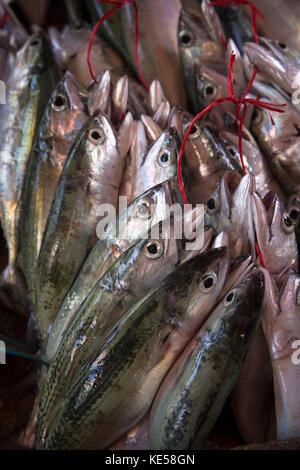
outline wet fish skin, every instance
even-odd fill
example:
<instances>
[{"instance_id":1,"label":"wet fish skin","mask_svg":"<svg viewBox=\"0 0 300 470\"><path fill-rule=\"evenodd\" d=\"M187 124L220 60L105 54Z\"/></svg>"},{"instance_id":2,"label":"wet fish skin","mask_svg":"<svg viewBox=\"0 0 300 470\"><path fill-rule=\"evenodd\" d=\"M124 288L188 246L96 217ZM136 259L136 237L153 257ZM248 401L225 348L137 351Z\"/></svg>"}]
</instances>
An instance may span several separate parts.
<instances>
[{"instance_id":1,"label":"wet fish skin","mask_svg":"<svg viewBox=\"0 0 300 470\"><path fill-rule=\"evenodd\" d=\"M52 360L57 364L55 371L61 378L58 383L52 383L51 399L53 408L65 396L67 390L77 371L84 367L86 358L94 357L107 334L122 317L127 310L154 287L159 285L180 264L185 261L190 252L185 249L185 244L174 237L174 224L179 222L172 216L166 221L168 225L162 225L158 238L152 239L149 231L148 238L140 240L123 253L95 285L80 307L70 320L61 336L61 344L58 340L58 349ZM169 225L171 228L170 237L166 238ZM196 255L200 251L192 251L192 255ZM78 349L78 338L80 338L80 346Z\"/></svg>"},{"instance_id":2,"label":"wet fish skin","mask_svg":"<svg viewBox=\"0 0 300 470\"><path fill-rule=\"evenodd\" d=\"M222 44L211 37L207 30L207 25L203 25L200 19L192 16L182 8L180 15L178 25L178 48L184 75L186 87L189 93L190 99L194 112L198 112L197 105L196 76L196 66L203 65L207 65L216 66L220 69L225 68L224 59L224 50Z\"/></svg>"},{"instance_id":3,"label":"wet fish skin","mask_svg":"<svg viewBox=\"0 0 300 470\"><path fill-rule=\"evenodd\" d=\"M253 334L257 326L262 305L264 289L264 278L262 273L254 270L225 297L209 316L205 323L174 364L161 386L152 408L150 416L149 432L150 438L150 449L184 450L189 448L200 449L213 426L224 404L237 377L244 358L250 345Z\"/></svg>"},{"instance_id":4,"label":"wet fish skin","mask_svg":"<svg viewBox=\"0 0 300 470\"><path fill-rule=\"evenodd\" d=\"M244 53L247 58L252 64L257 66L265 81L272 83L276 87L285 91L291 95L293 92L293 84L299 71L300 61L300 55L298 51L290 48L285 44L279 41L275 41L265 38L260 38L260 44L250 42L244 44ZM247 74L251 73L250 69L245 71Z\"/></svg>"},{"instance_id":5,"label":"wet fish skin","mask_svg":"<svg viewBox=\"0 0 300 470\"><path fill-rule=\"evenodd\" d=\"M278 282L283 275L290 268L298 269L298 253L295 235L295 227L284 205L275 193L271 192L266 195L263 200L259 196L255 191L250 195L250 203L256 236L258 245L263 257L265 265L269 272Z\"/></svg>"},{"instance_id":6,"label":"wet fish skin","mask_svg":"<svg viewBox=\"0 0 300 470\"><path fill-rule=\"evenodd\" d=\"M21 227L21 245L23 265L23 269L31 296L32 303L34 304L34 287L33 282L38 258L46 224L60 176L72 144L77 134L88 117L85 107L87 93L68 71L58 84L51 96L40 124L29 161L25 183L24 196L24 206Z\"/></svg>"},{"instance_id":7,"label":"wet fish skin","mask_svg":"<svg viewBox=\"0 0 300 470\"><path fill-rule=\"evenodd\" d=\"M276 104L285 104L284 113L272 113L272 115L275 125L273 126L268 113L264 110L260 109L255 110L251 127L251 131L257 140L260 147L266 156L270 164L272 170L284 192L288 195L293 194L299 184L300 178L299 143L299 135L298 131L300 124L299 114L286 97L269 86L256 83L255 87L257 91L263 93L264 101L270 101Z\"/></svg>"},{"instance_id":8,"label":"wet fish skin","mask_svg":"<svg viewBox=\"0 0 300 470\"><path fill-rule=\"evenodd\" d=\"M197 95L198 110L204 109L212 102L216 99L222 98L228 96L227 80L226 76L217 72L211 68L204 65L200 66L196 66L195 71ZM224 113L225 114L229 112L235 113L236 109L234 104L230 102L224 102L208 113L207 118L209 121L216 122L219 126L223 126ZM241 95L241 91L235 86L235 92L237 96Z\"/></svg>"},{"instance_id":9,"label":"wet fish skin","mask_svg":"<svg viewBox=\"0 0 300 470\"><path fill-rule=\"evenodd\" d=\"M14 283L16 279L15 269L19 250L19 229L24 181L29 157L38 125L51 93L58 79L58 74L48 41L41 31L31 36L17 54L14 66L6 82L7 97L5 106L1 106L0 115L1 126L0 137L1 142L0 149L0 164L1 168L0 177L0 215L9 253L9 264L5 276L5 283Z\"/></svg>"},{"instance_id":10,"label":"wet fish skin","mask_svg":"<svg viewBox=\"0 0 300 470\"><path fill-rule=\"evenodd\" d=\"M47 428L41 427L38 432L38 448L106 448L120 437L146 414L161 381L175 358L212 307L217 291L222 288L227 273L228 261L226 247L196 256L179 267L158 288L151 291L130 309L126 313L110 332L100 347L96 356L85 367L71 385L67 397L58 408L47 410L48 386L44 390L44 395L41 401L41 410L47 421ZM203 276L207 273L214 278L214 286L209 293L198 295ZM71 425L72 433L67 432ZM96 380L91 381L92 375ZM84 394L82 387L86 387Z\"/></svg>"},{"instance_id":11,"label":"wet fish skin","mask_svg":"<svg viewBox=\"0 0 300 470\"><path fill-rule=\"evenodd\" d=\"M298 0L291 0L287 2L284 0L276 0L276 3L272 0L264 0L264 3L259 0L253 0L253 2L257 8L261 11L265 18L258 18L258 29L263 36L275 40L279 40L286 44L290 47L300 51L300 35L298 25L299 25L300 11ZM250 10L246 5L245 12L250 18Z\"/></svg>"},{"instance_id":12,"label":"wet fish skin","mask_svg":"<svg viewBox=\"0 0 300 470\"><path fill-rule=\"evenodd\" d=\"M72 285L81 266L95 240L97 223L100 218L99 209L102 204L110 204L116 207L123 166L123 159L118 150L117 136L109 120L100 112L89 119L78 135L71 149L63 170L56 192L55 197L48 219L38 261L36 273L36 304L35 309L38 329L43 342L47 331L55 316L66 294Z\"/></svg>"},{"instance_id":13,"label":"wet fish skin","mask_svg":"<svg viewBox=\"0 0 300 470\"><path fill-rule=\"evenodd\" d=\"M124 48L124 43L121 32L121 23L120 12L121 11L117 10L104 22L99 31L99 35L103 36L125 59L127 59L127 51L125 46ZM102 3L87 0L85 3L88 10L93 25L110 10L111 10L112 6L108 4L106 5Z\"/></svg>"},{"instance_id":14,"label":"wet fish skin","mask_svg":"<svg viewBox=\"0 0 300 470\"><path fill-rule=\"evenodd\" d=\"M299 436L299 414L300 410L297 392L300 377L297 363L293 357L297 358L295 342L299 341L299 291L300 279L298 274L294 270L289 270L280 294L275 284L268 273L265 274L266 280L266 292L265 305L262 317L262 323L268 346L272 364L273 372L277 430L277 439L287 439Z\"/></svg>"},{"instance_id":15,"label":"wet fish skin","mask_svg":"<svg viewBox=\"0 0 300 470\"><path fill-rule=\"evenodd\" d=\"M46 356L51 360L69 323L82 303L95 285L119 256L132 246L146 234L150 227L165 219L169 216L166 208L178 203L182 207L184 202L178 185L174 180L169 180L158 185L147 191L136 199L127 207L127 205L121 210L116 222L109 223L105 234L105 238L101 237L93 247L81 268L70 290L67 294L52 326L46 350Z\"/></svg>"},{"instance_id":16,"label":"wet fish skin","mask_svg":"<svg viewBox=\"0 0 300 470\"><path fill-rule=\"evenodd\" d=\"M213 131L206 126L200 123L196 123L186 143L185 150L185 155L183 159L183 164L186 160L187 174L190 192L190 203L195 204L206 203L210 195L215 188L217 182L226 170L235 170L240 171L239 166L226 149ZM181 140L182 140L193 118L191 114L181 110L177 107L173 107L170 115L169 126L175 127Z\"/></svg>"},{"instance_id":17,"label":"wet fish skin","mask_svg":"<svg viewBox=\"0 0 300 470\"><path fill-rule=\"evenodd\" d=\"M281 200L285 201L285 196L273 174L267 160L261 151L251 132L244 128L243 131L243 138L242 143L244 162L247 174L249 172L254 173L257 192L263 197L270 191L273 191L277 193ZM221 137L225 139L225 144L229 151L234 154L237 161L240 159L239 152L238 136L236 132L224 130L220 133Z\"/></svg>"},{"instance_id":18,"label":"wet fish skin","mask_svg":"<svg viewBox=\"0 0 300 470\"><path fill-rule=\"evenodd\" d=\"M145 0L138 5L139 11L139 56L142 74L149 84L155 79L158 79L168 100L172 104L178 104L185 108L187 105L187 96L179 57L177 41L177 27L180 10L182 6L182 0L165 0L162 2L159 0ZM137 74L136 58L135 51L135 15L133 6L128 4L123 6L120 11L123 42L126 45L129 62ZM188 0L188 3L192 5L193 10L199 11L199 3L192 0ZM176 76L176 81L172 78Z\"/></svg>"},{"instance_id":19,"label":"wet fish skin","mask_svg":"<svg viewBox=\"0 0 300 470\"><path fill-rule=\"evenodd\" d=\"M176 178L177 174L177 164L180 145L180 141L175 128L171 128L168 130L163 132L152 144L145 155L140 155L140 165L136 167L133 183L131 195L129 200L130 202L150 188L164 181L172 178Z\"/></svg>"},{"instance_id":20,"label":"wet fish skin","mask_svg":"<svg viewBox=\"0 0 300 470\"><path fill-rule=\"evenodd\" d=\"M75 28L68 24L61 32L53 27L49 27L49 34L56 60L62 70L71 72L82 85L88 87L92 79L87 64L87 53L89 41L91 34L91 29L85 26L79 28ZM116 80L128 72L124 60L100 37L96 35L91 53L91 62L94 75L98 75L108 70L115 75Z\"/></svg>"}]
</instances>

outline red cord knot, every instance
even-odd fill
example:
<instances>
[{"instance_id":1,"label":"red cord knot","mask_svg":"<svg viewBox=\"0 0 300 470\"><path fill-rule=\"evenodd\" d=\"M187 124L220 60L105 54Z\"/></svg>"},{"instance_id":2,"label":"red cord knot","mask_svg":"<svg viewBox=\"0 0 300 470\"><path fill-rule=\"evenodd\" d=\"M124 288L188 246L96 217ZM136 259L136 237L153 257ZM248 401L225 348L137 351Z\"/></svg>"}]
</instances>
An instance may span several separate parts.
<instances>
[{"instance_id":1,"label":"red cord knot","mask_svg":"<svg viewBox=\"0 0 300 470\"><path fill-rule=\"evenodd\" d=\"M258 15L261 19L264 19L264 16L260 11L253 3L252 1L248 0L215 0L211 2L210 1L210 5L215 6L237 6L242 4L251 6L251 10L252 26L254 35L256 43L258 44L259 40L257 32L257 19Z\"/></svg>"},{"instance_id":2,"label":"red cord knot","mask_svg":"<svg viewBox=\"0 0 300 470\"><path fill-rule=\"evenodd\" d=\"M149 92L149 85L143 75L141 70L138 49L139 37L138 14L138 8L136 4L135 0L93 0L103 3L109 3L114 5L110 10L103 15L96 24L93 29L90 38L88 48L87 57L87 61L89 69L91 76L95 83L98 83L93 72L90 59L91 51L94 39L98 31L101 26L116 10L120 9L124 5L132 3L135 13L135 51L136 63L140 79L144 86Z\"/></svg>"},{"instance_id":3,"label":"red cord knot","mask_svg":"<svg viewBox=\"0 0 300 470\"><path fill-rule=\"evenodd\" d=\"M222 98L218 98L211 103L203 110L194 117L189 126L184 137L180 148L178 160L178 178L179 184L185 203L188 204L188 200L185 192L182 174L181 164L183 155L187 140L194 125L200 119L213 108L219 104L225 102L231 102L239 106L245 105L242 114L239 125L239 153L244 175L246 174L242 150L242 128L247 110L247 104L249 104L271 111L282 113L285 111L280 108L286 106L286 104L276 104L264 102L259 99L252 99L246 97L252 86L256 73L256 68L254 71L250 80L247 88L242 97L238 98L235 94L233 84L233 66L236 55L232 52L230 59L228 76L227 80L228 94L229 96Z\"/></svg>"},{"instance_id":4,"label":"red cord knot","mask_svg":"<svg viewBox=\"0 0 300 470\"><path fill-rule=\"evenodd\" d=\"M4 12L0 22L0 29L2 29L5 25L7 21L8 18L8 14L5 10Z\"/></svg>"}]
</instances>

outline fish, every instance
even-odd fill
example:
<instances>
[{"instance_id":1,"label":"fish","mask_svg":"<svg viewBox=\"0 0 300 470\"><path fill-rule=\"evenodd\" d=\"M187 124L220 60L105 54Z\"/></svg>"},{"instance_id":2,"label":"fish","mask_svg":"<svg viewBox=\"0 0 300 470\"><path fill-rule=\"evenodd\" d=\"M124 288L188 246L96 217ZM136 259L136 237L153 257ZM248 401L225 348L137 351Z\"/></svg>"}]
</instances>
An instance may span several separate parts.
<instances>
[{"instance_id":1,"label":"fish","mask_svg":"<svg viewBox=\"0 0 300 470\"><path fill-rule=\"evenodd\" d=\"M217 72L211 68L204 65L202 66L196 66L196 82L198 106L199 111L204 109L215 100L229 96L228 95L227 76ZM228 119L228 115L233 115L236 111L236 105L231 102L226 101L211 109L208 114L204 115L203 120L208 126L217 132L219 132L224 128L226 128L226 120ZM242 96L243 90L240 85L235 83L234 89L237 96ZM245 120L245 126L246 126L251 114L250 108L247 112Z\"/></svg>"},{"instance_id":2,"label":"fish","mask_svg":"<svg viewBox=\"0 0 300 470\"><path fill-rule=\"evenodd\" d=\"M127 157L124 172L120 189L119 194L121 196L125 196L130 200L136 171L139 166L141 158L147 151L148 147L148 143L143 123L139 120L134 120L132 127L132 138L131 142L130 151Z\"/></svg>"},{"instance_id":3,"label":"fish","mask_svg":"<svg viewBox=\"0 0 300 470\"><path fill-rule=\"evenodd\" d=\"M233 6L226 5L226 8L219 6L214 7L218 16L219 16L224 32L226 38L229 38L227 42L229 42L232 38L236 44L241 54L243 53L243 45L244 43L253 39L253 31L250 19L247 16L246 12L239 6Z\"/></svg>"},{"instance_id":4,"label":"fish","mask_svg":"<svg viewBox=\"0 0 300 470\"><path fill-rule=\"evenodd\" d=\"M246 443L259 443L276 439L276 422L273 383L273 374L271 362L265 337L260 323L255 333L251 344L230 397L230 402L234 417L241 435Z\"/></svg>"},{"instance_id":5,"label":"fish","mask_svg":"<svg viewBox=\"0 0 300 470\"><path fill-rule=\"evenodd\" d=\"M180 142L175 128L170 128L160 134L160 135L153 143L144 155L138 155L139 160L135 163L136 167L135 168L132 188L129 202L135 199L149 189L154 186L164 181L172 178L176 178L177 174L177 169L178 155L180 146Z\"/></svg>"},{"instance_id":6,"label":"fish","mask_svg":"<svg viewBox=\"0 0 300 470\"><path fill-rule=\"evenodd\" d=\"M149 415L147 414L137 425L126 434L120 438L117 442L113 443L108 450L150 450L149 436L148 433Z\"/></svg>"},{"instance_id":7,"label":"fish","mask_svg":"<svg viewBox=\"0 0 300 470\"><path fill-rule=\"evenodd\" d=\"M274 176L267 160L250 131L245 127L243 128L242 143L243 155L246 172L251 172L255 177L255 183L257 192L263 197L270 191L274 191L282 201L286 201L286 197ZM235 157L237 161L240 159L239 150L239 140L238 133L230 130L225 130L220 132L220 137L224 139L226 147L229 151Z\"/></svg>"},{"instance_id":8,"label":"fish","mask_svg":"<svg viewBox=\"0 0 300 470\"><path fill-rule=\"evenodd\" d=\"M249 202L251 209L257 243L262 255L266 268L278 283L283 275L291 268L298 269L298 253L295 235L295 227L283 203L275 193L269 192L262 200L255 191L250 196Z\"/></svg>"},{"instance_id":9,"label":"fish","mask_svg":"<svg viewBox=\"0 0 300 470\"><path fill-rule=\"evenodd\" d=\"M224 47L219 36L217 40L209 34L208 27L204 20L204 16L195 15L191 15L183 9L181 9L178 25L178 48L184 76L186 88L188 90L191 103L194 112L198 112L198 106L196 86L196 74L197 66L201 66L206 65L217 70L225 70L224 55ZM221 34L221 30L218 32Z\"/></svg>"},{"instance_id":10,"label":"fish","mask_svg":"<svg viewBox=\"0 0 300 470\"><path fill-rule=\"evenodd\" d=\"M25 175L31 150L37 129L50 95L58 80L58 74L47 38L41 31L31 36L17 53L14 66L6 82L6 105L0 107L0 120L1 124L0 141L0 217L9 252L9 259L8 266L1 276L1 283L5 286L5 290L10 291L12 285L16 285L16 291L12 297L20 297L21 306L25 298L23 288L19 288L21 282L16 270L20 245L19 234L23 192Z\"/></svg>"},{"instance_id":11,"label":"fish","mask_svg":"<svg viewBox=\"0 0 300 470\"><path fill-rule=\"evenodd\" d=\"M61 32L54 27L49 28L49 34L54 54L57 62L62 71L70 71L83 86L88 87L92 79L89 70L87 62L87 54L89 41L91 34L91 29L83 25L80 27L75 27L71 25L66 25ZM108 70L114 75L116 80L128 73L128 69L123 59L100 37L96 35L91 52L91 62L94 75L98 75Z\"/></svg>"},{"instance_id":12,"label":"fish","mask_svg":"<svg viewBox=\"0 0 300 470\"><path fill-rule=\"evenodd\" d=\"M89 118L81 130L72 146L67 159L55 194L55 198L49 214L41 247L36 270L36 301L35 310L37 325L42 342L46 334L77 274L89 251L96 240L96 227L101 217L101 207L116 207L118 200L118 192L122 174L124 161L124 156L118 149L118 138L111 123L103 113L99 112Z\"/></svg>"},{"instance_id":13,"label":"fish","mask_svg":"<svg viewBox=\"0 0 300 470\"><path fill-rule=\"evenodd\" d=\"M258 323L263 302L264 284L264 277L261 271L253 270L246 278L227 294L209 316L205 323L186 347L184 351L173 365L161 386L153 404L150 415L149 429L150 449L165 449L172 450L201 449L208 434L211 430L234 384Z\"/></svg>"},{"instance_id":14,"label":"fish","mask_svg":"<svg viewBox=\"0 0 300 470\"><path fill-rule=\"evenodd\" d=\"M113 15L107 18L99 30L98 34L102 36L114 49L128 61L128 55L126 47L122 36L121 25L120 11L116 10ZM112 7L111 5L98 2L88 0L84 2L87 8L91 21L93 25L97 23L99 19L103 17Z\"/></svg>"},{"instance_id":15,"label":"fish","mask_svg":"<svg viewBox=\"0 0 300 470\"><path fill-rule=\"evenodd\" d=\"M118 218L107 223L106 231L102 230L98 240L91 250L88 256L84 262L71 288L67 294L57 315L51 328L45 353L49 360L53 357L67 326L84 300L89 294L94 286L101 278L113 263L127 250L132 246L146 234L147 234L151 226L155 226L158 222L168 218L169 214L166 209L176 204L182 207L184 203L178 184L172 180L168 180L150 189L136 199L128 206L125 204L123 209L119 213Z\"/></svg>"},{"instance_id":16,"label":"fish","mask_svg":"<svg viewBox=\"0 0 300 470\"><path fill-rule=\"evenodd\" d=\"M272 0L265 0L262 2L259 0L253 0L254 5L259 9L264 16L264 19L258 18L258 31L265 37L274 40L278 40L290 47L300 51L300 35L298 26L299 24L300 13L299 2L296 0L291 0L287 2L283 0L276 0L276 3ZM250 9L245 8L245 13L250 17Z\"/></svg>"},{"instance_id":17,"label":"fish","mask_svg":"<svg viewBox=\"0 0 300 470\"><path fill-rule=\"evenodd\" d=\"M260 44L249 42L244 44L244 56L251 64L256 65L259 70L261 75L266 79L264 80L271 83L276 87L285 91L290 95L293 93L294 83L297 79L297 75L299 71L300 63L300 55L298 51L291 48L288 45L277 40L273 40L262 37L260 39ZM245 71L249 74L250 70Z\"/></svg>"},{"instance_id":18,"label":"fish","mask_svg":"<svg viewBox=\"0 0 300 470\"><path fill-rule=\"evenodd\" d=\"M151 229L147 236L133 245L117 259L96 284L69 322L61 336L61 344L57 340L58 347L52 361L57 363L56 374L64 374L64 380L57 387L53 387L56 403L64 396L77 368L82 366L82 358L92 356L98 351L98 347L103 341L107 334L122 317L126 311L153 288L158 285L182 263L191 257L186 247L184 239L176 239L175 225L179 222L173 214L171 217L165 220L156 234L160 237L152 238ZM200 250L192 251L192 255L196 255ZM80 346L78 349L78 338L80 338Z\"/></svg>"},{"instance_id":19,"label":"fish","mask_svg":"<svg viewBox=\"0 0 300 470\"><path fill-rule=\"evenodd\" d=\"M224 174L220 181L216 185L205 206L204 225L213 227L219 235L225 229L229 238L229 247L231 256L235 257L248 254L249 252L254 253L254 227L252 213L250 210L250 196L255 188L255 182L252 174L246 174L242 179L237 172L228 170Z\"/></svg>"},{"instance_id":20,"label":"fish","mask_svg":"<svg viewBox=\"0 0 300 470\"><path fill-rule=\"evenodd\" d=\"M207 202L210 195L213 191L218 181L225 171L230 169L240 171L240 167L232 157L230 153L228 153L216 134L208 127L197 121L193 127L186 143L183 160L186 160L186 172L189 186L190 200L191 204L199 204ZM169 127L175 127L180 138L182 140L193 118L191 114L181 110L177 107L173 107L170 114Z\"/></svg>"},{"instance_id":21,"label":"fish","mask_svg":"<svg viewBox=\"0 0 300 470\"><path fill-rule=\"evenodd\" d=\"M255 88L258 92L263 93L264 101L271 102L275 104L285 104L284 113L272 113L273 124L267 111L263 109L256 108L250 129L269 162L273 172L284 192L289 195L296 191L300 180L299 167L299 134L298 129L300 125L298 112L284 96L273 88L255 81Z\"/></svg>"},{"instance_id":22,"label":"fish","mask_svg":"<svg viewBox=\"0 0 300 470\"><path fill-rule=\"evenodd\" d=\"M280 293L269 273L265 273L266 279L266 293L265 304L262 316L262 323L268 347L273 369L277 432L277 439L282 440L299 437L299 415L300 409L297 391L300 376L299 373L299 347L300 343L299 324L299 295L300 277L294 270L290 269L287 275L286 281Z\"/></svg>"},{"instance_id":23,"label":"fish","mask_svg":"<svg viewBox=\"0 0 300 470\"><path fill-rule=\"evenodd\" d=\"M59 180L70 149L79 131L88 118L88 113L86 108L87 92L70 73L67 71L56 87L51 96L40 124L29 161L25 182L23 210L21 224L21 247L24 273L34 306L34 287L33 282L41 245L48 216L50 212Z\"/></svg>"},{"instance_id":24,"label":"fish","mask_svg":"<svg viewBox=\"0 0 300 470\"><path fill-rule=\"evenodd\" d=\"M172 363L188 341L199 324L209 312L224 282L228 266L228 256L226 248L219 248L196 256L179 266L166 280L131 307L114 326L81 370L80 377L74 378L63 401L52 409L51 404L54 397L51 391L57 365L54 360L50 366L40 404L40 422L37 435L37 449L71 448L84 449L106 448L114 442L137 423L147 412L162 380Z\"/></svg>"},{"instance_id":25,"label":"fish","mask_svg":"<svg viewBox=\"0 0 300 470\"><path fill-rule=\"evenodd\" d=\"M139 28L140 33L139 38L139 56L141 71L147 82L150 83L155 79L159 80L165 95L167 99L172 105L177 104L185 108L187 105L187 93L184 84L184 80L180 62L177 40L177 27L180 11L182 4L182 0L165 0L163 3L159 0L145 0L138 5ZM123 6L120 11L122 38L127 50L127 56L130 64L137 74L137 69L135 49L135 15L133 6L128 4ZM198 3L192 0L188 0L188 4L192 7L194 11L200 11L200 7ZM172 78L176 76L176 81Z\"/></svg>"}]
</instances>

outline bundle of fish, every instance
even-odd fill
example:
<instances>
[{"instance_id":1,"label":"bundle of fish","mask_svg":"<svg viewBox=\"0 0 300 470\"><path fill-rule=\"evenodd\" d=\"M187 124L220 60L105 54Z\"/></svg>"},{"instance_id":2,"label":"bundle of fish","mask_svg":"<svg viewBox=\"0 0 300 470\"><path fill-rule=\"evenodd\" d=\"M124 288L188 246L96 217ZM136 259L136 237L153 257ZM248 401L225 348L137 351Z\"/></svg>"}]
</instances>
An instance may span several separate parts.
<instances>
[{"instance_id":1,"label":"bundle of fish","mask_svg":"<svg viewBox=\"0 0 300 470\"><path fill-rule=\"evenodd\" d=\"M48 449L156 449L181 450L206 448L208 439L222 411L229 404L243 444L300 438L300 402L297 395L300 378L300 279L298 259L300 200L300 112L293 93L300 75L300 43L272 27L273 3L280 9L281 1L274 0L258 26L264 35L255 40L247 6L211 6L208 0L138 0L139 47L136 51L135 6L128 2L108 17L90 43L92 27L113 5L89 0L65 2L65 24L61 30L54 26L25 28L15 4L0 3L0 15L5 15L0 36L1 83L5 83L5 104L0 104L0 217L8 252L8 263L0 278L0 300L13 318L26 317L27 333L20 345L0 321L0 338L8 352L34 360L32 367L39 375L30 417L16 435L18 447ZM267 109L225 100L194 122L195 115L219 98L228 97L228 71L233 51L235 55L233 70L234 94L281 106L284 112L271 112ZM52 2L45 2L45 22Z\"/></svg>"}]
</instances>

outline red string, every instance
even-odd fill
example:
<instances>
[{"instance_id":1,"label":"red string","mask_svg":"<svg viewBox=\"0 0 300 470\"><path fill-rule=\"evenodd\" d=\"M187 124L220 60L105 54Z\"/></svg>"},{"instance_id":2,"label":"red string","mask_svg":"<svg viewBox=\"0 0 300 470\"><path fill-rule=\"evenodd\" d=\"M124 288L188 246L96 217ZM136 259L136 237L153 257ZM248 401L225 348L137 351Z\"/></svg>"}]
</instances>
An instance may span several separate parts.
<instances>
[{"instance_id":1,"label":"red string","mask_svg":"<svg viewBox=\"0 0 300 470\"><path fill-rule=\"evenodd\" d=\"M225 49L226 47L227 49L227 42L225 37L222 31L220 34L220 38L222 43Z\"/></svg>"},{"instance_id":2,"label":"red string","mask_svg":"<svg viewBox=\"0 0 300 470\"><path fill-rule=\"evenodd\" d=\"M256 43L258 44L259 40L257 32L257 18L258 16L263 19L265 17L264 16L256 6L249 0L217 0L210 2L210 5L223 6L237 6L242 4L249 5L251 8L252 26Z\"/></svg>"},{"instance_id":3,"label":"red string","mask_svg":"<svg viewBox=\"0 0 300 470\"><path fill-rule=\"evenodd\" d=\"M271 111L283 113L285 111L279 108L286 106L286 104L278 104L268 103L257 99L245 98L249 90L249 84L251 86L255 77L256 71L255 69L246 91L240 99L235 94L233 86L233 66L236 55L232 52L230 59L228 76L227 81L228 92L229 96L217 99L208 105L206 108L196 115L190 124L182 142L182 144L179 152L178 165L178 178L180 187L186 204L188 204L188 200L184 188L182 176L181 163L186 143L192 129L196 122L215 106L221 103L230 101L235 104L240 106L244 105L243 114L239 125L241 138L242 135L242 125L245 118L247 108L247 104L249 104ZM245 174L245 169L242 152L242 139L240 138L239 146L240 156L241 161L244 173Z\"/></svg>"},{"instance_id":4,"label":"red string","mask_svg":"<svg viewBox=\"0 0 300 470\"><path fill-rule=\"evenodd\" d=\"M5 11L2 17L0 24L0 29L2 29L5 25L8 18L8 13Z\"/></svg>"},{"instance_id":5,"label":"red string","mask_svg":"<svg viewBox=\"0 0 300 470\"><path fill-rule=\"evenodd\" d=\"M247 110L247 103L270 111L282 113L285 111L281 107L286 106L286 104L274 104L265 102L258 99L251 99L246 97L254 81L257 69L255 68L247 88L242 97L238 98L235 94L233 86L233 66L236 55L232 52L230 59L228 76L227 81L228 92L229 96L227 97L217 99L208 105L206 108L196 115L190 124L182 142L182 144L179 152L178 163L178 178L179 184L185 203L188 204L188 200L185 191L182 176L181 164L184 151L187 140L192 129L196 122L215 106L224 102L230 101L237 105L240 109L243 104L244 108L239 125L239 152L244 175L246 174L246 171L243 158L242 147L242 129ZM257 241L255 241L255 247L261 263L262 267L265 267L262 253L258 245Z\"/></svg>"},{"instance_id":6,"label":"red string","mask_svg":"<svg viewBox=\"0 0 300 470\"><path fill-rule=\"evenodd\" d=\"M93 29L90 38L88 47L87 60L88 65L91 76L93 80L97 83L97 81L93 72L90 60L90 56L93 43L95 37L99 29L106 19L111 15L118 9L127 4L132 3L134 8L135 14L135 54L137 67L139 76L141 81L147 90L149 91L149 86L143 75L141 70L138 49L139 37L138 14L138 8L136 4L135 0L95 0L103 3L110 3L114 5L108 12L103 15L96 24Z\"/></svg>"},{"instance_id":7,"label":"red string","mask_svg":"<svg viewBox=\"0 0 300 470\"><path fill-rule=\"evenodd\" d=\"M257 239L255 242L255 248L257 253L260 260L260 262L263 268L266 268L264 261L263 256L258 244Z\"/></svg>"}]
</instances>

